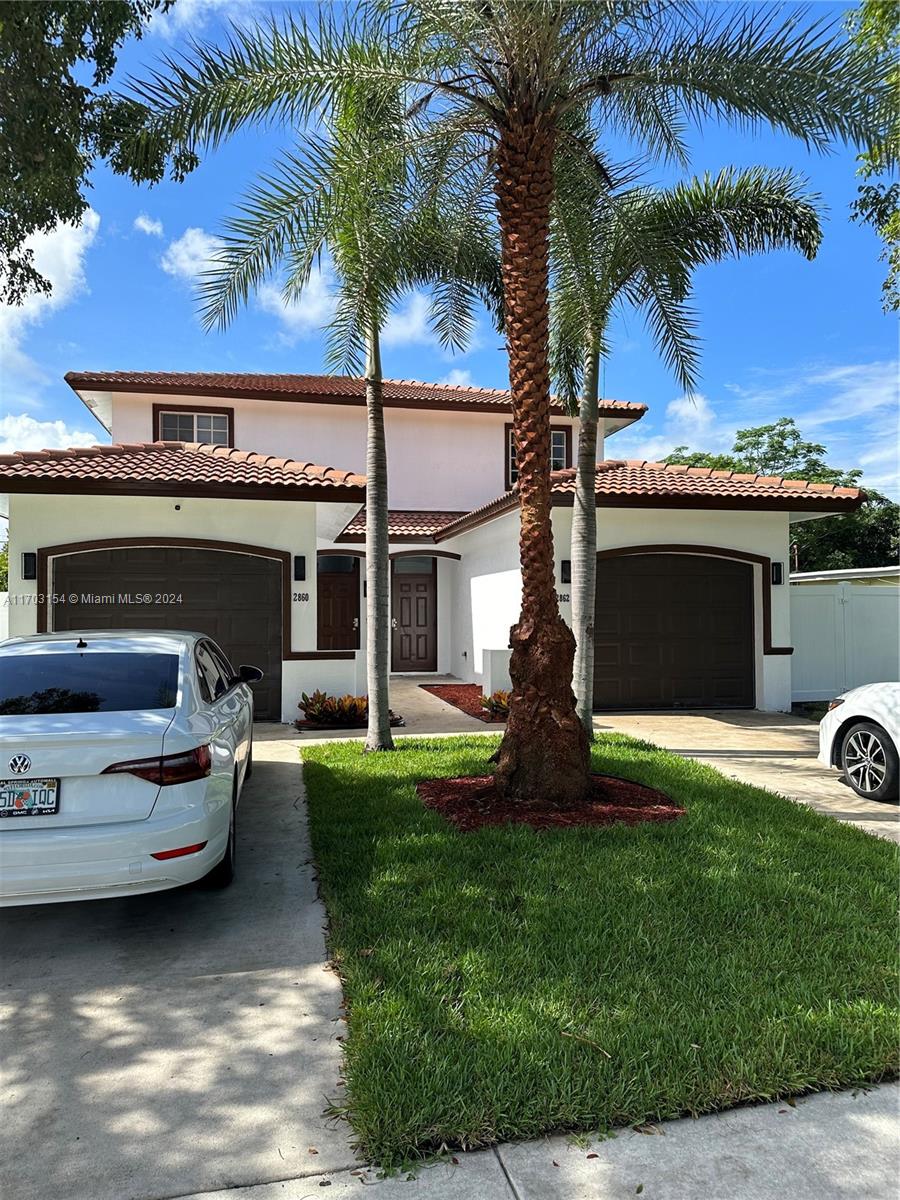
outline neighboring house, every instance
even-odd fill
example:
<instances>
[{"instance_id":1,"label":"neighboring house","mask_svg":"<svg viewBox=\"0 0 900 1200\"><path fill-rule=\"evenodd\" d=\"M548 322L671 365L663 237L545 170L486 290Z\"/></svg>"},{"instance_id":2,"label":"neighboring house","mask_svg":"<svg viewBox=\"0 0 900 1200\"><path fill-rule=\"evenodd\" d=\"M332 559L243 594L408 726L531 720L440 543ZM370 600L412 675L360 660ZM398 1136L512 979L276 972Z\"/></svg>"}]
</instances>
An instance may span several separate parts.
<instances>
[{"instance_id":1,"label":"neighboring house","mask_svg":"<svg viewBox=\"0 0 900 1200\"><path fill-rule=\"evenodd\" d=\"M830 699L845 691L863 684L900 679L900 566L793 573L790 578L790 606L795 651L792 662L792 698L797 702Z\"/></svg>"},{"instance_id":2,"label":"neighboring house","mask_svg":"<svg viewBox=\"0 0 900 1200\"><path fill-rule=\"evenodd\" d=\"M365 606L363 596L365 413L363 381L346 377L73 372L66 379L112 437L110 446L0 456L0 486L10 519L10 633L106 627L200 628L218 640L235 660L261 666L268 676L256 695L259 716L290 719L302 690L364 691ZM597 467L598 549L595 697L600 708L754 707L785 710L791 703L791 630L787 580L789 522L853 510L862 498L858 489L605 458L604 440L644 416L645 405L601 401ZM391 517L393 671L447 673L491 687L504 683L509 629L519 612L518 533L509 394L494 390L388 380L385 386ZM554 531L561 612L570 616L569 558L577 422L553 405Z\"/></svg>"}]
</instances>

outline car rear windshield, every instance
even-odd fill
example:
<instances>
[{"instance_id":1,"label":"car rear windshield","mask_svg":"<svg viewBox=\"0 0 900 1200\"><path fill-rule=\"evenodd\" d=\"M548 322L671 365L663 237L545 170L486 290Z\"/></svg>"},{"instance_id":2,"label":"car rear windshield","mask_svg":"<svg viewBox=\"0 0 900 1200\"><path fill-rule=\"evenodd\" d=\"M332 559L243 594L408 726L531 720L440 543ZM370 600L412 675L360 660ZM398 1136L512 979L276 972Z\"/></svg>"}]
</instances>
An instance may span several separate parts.
<instances>
[{"instance_id":1,"label":"car rear windshield","mask_svg":"<svg viewBox=\"0 0 900 1200\"><path fill-rule=\"evenodd\" d=\"M64 653L49 653L0 656L0 716L9 715L104 712L165 709L174 707L177 697L179 660L177 655L164 653L88 652L69 651Z\"/></svg>"}]
</instances>

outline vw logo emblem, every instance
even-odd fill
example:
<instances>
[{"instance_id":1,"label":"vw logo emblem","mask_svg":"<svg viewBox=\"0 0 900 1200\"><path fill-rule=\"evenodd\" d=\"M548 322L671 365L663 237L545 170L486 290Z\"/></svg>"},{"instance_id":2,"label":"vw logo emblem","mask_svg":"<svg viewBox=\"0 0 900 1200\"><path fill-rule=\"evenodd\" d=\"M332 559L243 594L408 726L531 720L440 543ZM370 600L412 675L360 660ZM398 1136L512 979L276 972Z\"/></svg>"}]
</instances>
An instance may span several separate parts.
<instances>
[{"instance_id":1,"label":"vw logo emblem","mask_svg":"<svg viewBox=\"0 0 900 1200\"><path fill-rule=\"evenodd\" d=\"M12 757L9 761L9 768L15 774L21 775L27 773L31 768L31 760L26 754L20 754Z\"/></svg>"}]
</instances>

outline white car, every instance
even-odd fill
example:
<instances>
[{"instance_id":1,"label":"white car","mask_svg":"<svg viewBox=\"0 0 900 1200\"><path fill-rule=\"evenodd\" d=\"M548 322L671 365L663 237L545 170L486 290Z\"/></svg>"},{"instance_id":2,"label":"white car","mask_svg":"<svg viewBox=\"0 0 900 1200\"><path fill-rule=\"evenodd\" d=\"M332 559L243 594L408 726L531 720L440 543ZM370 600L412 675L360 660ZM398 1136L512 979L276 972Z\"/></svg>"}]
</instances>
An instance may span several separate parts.
<instances>
[{"instance_id":1,"label":"white car","mask_svg":"<svg viewBox=\"0 0 900 1200\"><path fill-rule=\"evenodd\" d=\"M198 633L139 631L94 632L84 631L11 639L0 644L0 906L103 898L163 890L205 878L218 887L230 884L235 868L235 816L243 782L252 767L253 698L248 684L263 677L256 667L234 669L213 641Z\"/></svg>"},{"instance_id":2,"label":"white car","mask_svg":"<svg viewBox=\"0 0 900 1200\"><path fill-rule=\"evenodd\" d=\"M898 751L900 744L900 682L871 683L848 691L832 701L819 726L819 762L826 767L841 767L852 789L863 797L880 800L896 800L898 796Z\"/></svg>"}]
</instances>

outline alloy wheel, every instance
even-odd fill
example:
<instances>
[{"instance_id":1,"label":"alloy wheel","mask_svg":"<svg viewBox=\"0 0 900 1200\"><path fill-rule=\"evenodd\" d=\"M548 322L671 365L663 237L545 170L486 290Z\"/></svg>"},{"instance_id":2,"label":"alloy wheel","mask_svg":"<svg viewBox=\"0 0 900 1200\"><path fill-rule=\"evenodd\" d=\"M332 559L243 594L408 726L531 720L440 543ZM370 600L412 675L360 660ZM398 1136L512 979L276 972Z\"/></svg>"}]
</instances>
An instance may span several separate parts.
<instances>
[{"instance_id":1,"label":"alloy wheel","mask_svg":"<svg viewBox=\"0 0 900 1200\"><path fill-rule=\"evenodd\" d=\"M862 792L875 792L883 785L887 772L887 762L884 748L879 738L867 730L856 730L848 739L844 748L844 763L846 771L851 780Z\"/></svg>"}]
</instances>

